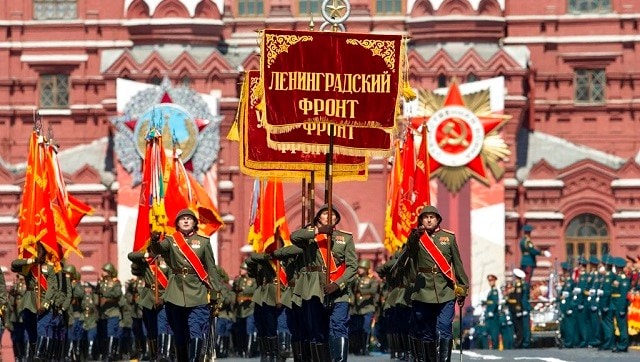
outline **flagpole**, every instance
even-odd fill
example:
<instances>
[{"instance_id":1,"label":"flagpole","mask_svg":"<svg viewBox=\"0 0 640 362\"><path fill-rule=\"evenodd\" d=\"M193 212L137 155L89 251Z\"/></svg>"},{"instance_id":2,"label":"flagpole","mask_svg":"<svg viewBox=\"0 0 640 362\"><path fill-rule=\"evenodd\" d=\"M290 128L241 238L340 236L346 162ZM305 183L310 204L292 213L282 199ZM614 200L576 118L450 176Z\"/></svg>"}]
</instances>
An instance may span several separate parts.
<instances>
[{"instance_id":1,"label":"flagpole","mask_svg":"<svg viewBox=\"0 0 640 362\"><path fill-rule=\"evenodd\" d=\"M307 198L306 194L307 190L307 183L306 178L302 177L301 190L301 196L302 200L301 211L301 224L303 228L306 224L306 219Z\"/></svg>"}]
</instances>

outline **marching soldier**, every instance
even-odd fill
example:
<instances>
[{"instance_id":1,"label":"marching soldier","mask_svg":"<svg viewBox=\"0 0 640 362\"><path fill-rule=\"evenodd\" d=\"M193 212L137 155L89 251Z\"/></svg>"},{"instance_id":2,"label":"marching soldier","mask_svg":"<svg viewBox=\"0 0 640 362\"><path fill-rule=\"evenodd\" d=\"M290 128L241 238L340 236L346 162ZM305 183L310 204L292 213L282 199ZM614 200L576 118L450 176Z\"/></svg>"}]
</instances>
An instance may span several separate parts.
<instances>
[{"instance_id":1,"label":"marching soldier","mask_svg":"<svg viewBox=\"0 0 640 362\"><path fill-rule=\"evenodd\" d=\"M222 296L222 300L216 323L216 339L215 343L216 347L216 357L221 358L225 358L229 357L229 351L232 327L235 320L235 308L236 296L231 287L227 273L219 266L217 266L218 272L223 283L221 292Z\"/></svg>"},{"instance_id":2,"label":"marching soldier","mask_svg":"<svg viewBox=\"0 0 640 362\"><path fill-rule=\"evenodd\" d=\"M152 360L158 358L159 361L170 361L171 348L173 339L173 334L168 324L166 312L162 298L168 286L168 275L170 275L170 271L164 259L160 256L154 256L147 251L129 252L128 257L132 264L132 274L138 276L137 297L137 305L142 308L142 318L147 332L149 356Z\"/></svg>"},{"instance_id":3,"label":"marching soldier","mask_svg":"<svg viewBox=\"0 0 640 362\"><path fill-rule=\"evenodd\" d=\"M486 299L485 303L484 320L487 333L491 341L491 348L495 350L499 349L499 337L500 327L498 310L500 301L498 288L496 286L497 277L492 274L488 274L487 279L491 288Z\"/></svg>"},{"instance_id":4,"label":"marching soldier","mask_svg":"<svg viewBox=\"0 0 640 362\"><path fill-rule=\"evenodd\" d=\"M389 337L391 349L396 351L396 358L399 360L411 360L415 354L416 349L421 343L416 341L415 337L410 335L411 329L411 308L412 282L416 275L413 260L405 256L408 252L405 244L402 249L398 250L387 262L377 268L378 275L385 278L390 291L387 296L385 306L386 319L392 321L388 326Z\"/></svg>"},{"instance_id":5,"label":"marching soldier","mask_svg":"<svg viewBox=\"0 0 640 362\"><path fill-rule=\"evenodd\" d=\"M81 346L84 335L82 325L83 324L81 302L84 295L84 288L81 282L78 278L79 274L74 265L68 264L63 268L64 273L71 279L71 298L69 316L68 347L66 357L71 361L76 361L81 357L82 346Z\"/></svg>"},{"instance_id":6,"label":"marching soldier","mask_svg":"<svg viewBox=\"0 0 640 362\"><path fill-rule=\"evenodd\" d=\"M379 289L379 283L370 273L371 262L368 260L362 260L358 263L357 276L353 287L354 303L354 313L350 314L352 319L350 324L353 328L350 334L355 337L354 342L356 349L354 349L357 355L368 355L368 346L371 335L371 330L374 312L376 311Z\"/></svg>"},{"instance_id":7,"label":"marching soldier","mask_svg":"<svg viewBox=\"0 0 640 362\"><path fill-rule=\"evenodd\" d=\"M278 355L277 328L278 311L276 305L276 288L280 288L280 282L275 278L278 278L274 269L271 265L269 255L264 253L251 253L251 262L256 264L256 271L255 278L258 286L253 295L255 321L259 339L261 355L263 360L269 362L275 362Z\"/></svg>"},{"instance_id":8,"label":"marching soldier","mask_svg":"<svg viewBox=\"0 0 640 362\"><path fill-rule=\"evenodd\" d=\"M543 251L535 247L531 238L531 234L534 229L534 227L528 224L525 224L522 229L524 236L519 240L519 245L521 253L521 257L520 268L527 274L526 281L527 283L531 283L532 276L537 265L536 256L542 254L546 257L552 256L548 250Z\"/></svg>"},{"instance_id":9,"label":"marching soldier","mask_svg":"<svg viewBox=\"0 0 640 362\"><path fill-rule=\"evenodd\" d=\"M112 263L108 262L103 265L102 270L102 276L98 284L98 310L99 314L98 329L99 341L102 341L101 350L103 357L113 361L116 358L119 344L120 328L120 321L122 317L120 306L120 300L123 295L122 286L120 281L117 277L117 269Z\"/></svg>"},{"instance_id":10,"label":"marching soldier","mask_svg":"<svg viewBox=\"0 0 640 362\"><path fill-rule=\"evenodd\" d=\"M13 352L16 362L21 362L26 361L28 341L25 337L25 328L19 308L22 305L27 286L23 274L17 273L15 282L8 293L8 308L5 312L5 322L10 332L13 350Z\"/></svg>"},{"instance_id":11,"label":"marching soldier","mask_svg":"<svg viewBox=\"0 0 640 362\"><path fill-rule=\"evenodd\" d=\"M236 321L234 325L234 344L238 355L242 357L254 358L257 350L257 334L255 331L253 294L257 287L257 283L255 279L248 275L248 265L245 260L240 267L240 275L234 279L232 288L236 295Z\"/></svg>"},{"instance_id":12,"label":"marching soldier","mask_svg":"<svg viewBox=\"0 0 640 362\"><path fill-rule=\"evenodd\" d=\"M616 277L612 284L611 307L615 316L615 320L619 332L619 336L612 351L613 352L628 352L629 340L627 315L628 309L628 302L627 295L630 289L630 281L624 270L626 263L624 258L616 257L613 264L616 268Z\"/></svg>"},{"instance_id":13,"label":"marching soldier","mask_svg":"<svg viewBox=\"0 0 640 362\"><path fill-rule=\"evenodd\" d=\"M281 261L285 271L287 284L283 290L281 297L281 303L285 309L287 327L291 336L291 346L294 362L311 361L311 354L308 335L304 323L304 314L302 308L302 300L300 295L294 293L294 289L298 280L302 263L302 257L303 250L297 246L292 244L273 251L273 257ZM283 346L281 335L279 335L280 344L282 353Z\"/></svg>"},{"instance_id":14,"label":"marching soldier","mask_svg":"<svg viewBox=\"0 0 640 362\"><path fill-rule=\"evenodd\" d=\"M305 319L310 335L311 350L315 361L346 361L348 353L349 291L356 274L357 261L353 239L350 233L333 229L341 220L340 214L332 207L332 219L329 219L329 207L325 203L315 215L313 225L294 231L291 235L292 242L303 250L304 264L294 292L301 296L303 308L307 314ZM330 345L330 354L327 345L328 341ZM330 277L326 278L328 268Z\"/></svg>"},{"instance_id":15,"label":"marching soldier","mask_svg":"<svg viewBox=\"0 0 640 362\"><path fill-rule=\"evenodd\" d=\"M211 312L208 303L215 303L221 288L213 252L209 238L197 234L198 219L195 213L189 209L182 209L177 215L175 221L176 232L171 235L166 235L162 241L158 232L152 232L150 250L156 254L162 255L173 272L169 277L167 289L163 296L170 327L174 333L175 339L176 354L179 362L186 361L199 361L202 357L205 338L207 338L211 319Z\"/></svg>"},{"instance_id":16,"label":"marching soldier","mask_svg":"<svg viewBox=\"0 0 640 362\"><path fill-rule=\"evenodd\" d=\"M421 343L421 348L416 348L418 360L446 360L450 358L453 345L453 333L452 328L455 311L455 304L463 306L467 294L468 280L460 255L455 235L450 231L441 228L442 217L435 206L425 206L418 217L418 227L411 232L407 241L408 255L415 261L418 274L415 282L414 291L411 297L415 338ZM422 352L427 356L421 356Z\"/></svg>"},{"instance_id":17,"label":"marching soldier","mask_svg":"<svg viewBox=\"0 0 640 362\"><path fill-rule=\"evenodd\" d=\"M47 254L44 248L39 244L37 258L17 259L12 262L11 268L13 272L20 273L25 277L26 291L22 300L22 304L17 306L28 336L30 354L36 362L44 360L53 352L53 344L55 321L52 309L58 296L58 282L53 263L47 261Z\"/></svg>"},{"instance_id":18,"label":"marching soldier","mask_svg":"<svg viewBox=\"0 0 640 362\"><path fill-rule=\"evenodd\" d=\"M84 294L81 301L82 316L83 322L82 326L87 343L86 358L90 360L95 360L98 356L99 348L98 329L99 311L98 307L99 299L97 294L95 293L99 287L99 282L95 287L88 283L84 287Z\"/></svg>"}]
</instances>

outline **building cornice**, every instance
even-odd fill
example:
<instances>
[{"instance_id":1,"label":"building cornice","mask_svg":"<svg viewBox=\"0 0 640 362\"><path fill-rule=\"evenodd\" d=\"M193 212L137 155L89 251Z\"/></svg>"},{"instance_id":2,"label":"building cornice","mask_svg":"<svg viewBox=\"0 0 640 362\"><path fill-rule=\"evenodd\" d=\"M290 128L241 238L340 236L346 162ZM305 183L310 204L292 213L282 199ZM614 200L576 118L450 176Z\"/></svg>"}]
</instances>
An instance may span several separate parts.
<instances>
[{"instance_id":1,"label":"building cornice","mask_svg":"<svg viewBox=\"0 0 640 362\"><path fill-rule=\"evenodd\" d=\"M560 212L546 211L529 211L524 213L524 218L528 220L563 220L564 218L564 214Z\"/></svg>"},{"instance_id":2,"label":"building cornice","mask_svg":"<svg viewBox=\"0 0 640 362\"><path fill-rule=\"evenodd\" d=\"M0 49L44 49L67 48L121 48L130 47L134 45L133 41L129 40L89 40L67 41L53 40L51 41L20 41L0 42Z\"/></svg>"},{"instance_id":3,"label":"building cornice","mask_svg":"<svg viewBox=\"0 0 640 362\"><path fill-rule=\"evenodd\" d=\"M558 44L582 44L605 43L625 43L640 42L640 35L627 35L614 34L610 35L587 35L549 36L522 36L506 37L503 41L505 45L539 44L557 43Z\"/></svg>"},{"instance_id":4,"label":"building cornice","mask_svg":"<svg viewBox=\"0 0 640 362\"><path fill-rule=\"evenodd\" d=\"M619 211L621 212L616 212L612 214L612 219L615 220L636 220L640 219L640 211Z\"/></svg>"},{"instance_id":5,"label":"building cornice","mask_svg":"<svg viewBox=\"0 0 640 362\"><path fill-rule=\"evenodd\" d=\"M536 179L532 180L525 180L522 185L526 188L563 188L565 183L561 180L551 179Z\"/></svg>"}]
</instances>

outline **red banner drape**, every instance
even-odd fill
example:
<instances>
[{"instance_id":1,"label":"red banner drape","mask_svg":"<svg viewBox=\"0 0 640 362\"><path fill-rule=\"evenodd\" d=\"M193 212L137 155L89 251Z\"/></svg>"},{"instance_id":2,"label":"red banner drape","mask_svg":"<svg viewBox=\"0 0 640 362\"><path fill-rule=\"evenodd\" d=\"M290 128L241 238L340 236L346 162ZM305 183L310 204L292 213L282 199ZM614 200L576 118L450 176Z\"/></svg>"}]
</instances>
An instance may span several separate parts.
<instances>
[{"instance_id":1,"label":"red banner drape","mask_svg":"<svg viewBox=\"0 0 640 362\"><path fill-rule=\"evenodd\" d=\"M319 123L381 128L390 130L396 127L397 106L401 91L403 38L399 35L298 31L268 29L263 32L261 69L263 78L267 128L273 133L283 133L307 123Z\"/></svg>"}]
</instances>

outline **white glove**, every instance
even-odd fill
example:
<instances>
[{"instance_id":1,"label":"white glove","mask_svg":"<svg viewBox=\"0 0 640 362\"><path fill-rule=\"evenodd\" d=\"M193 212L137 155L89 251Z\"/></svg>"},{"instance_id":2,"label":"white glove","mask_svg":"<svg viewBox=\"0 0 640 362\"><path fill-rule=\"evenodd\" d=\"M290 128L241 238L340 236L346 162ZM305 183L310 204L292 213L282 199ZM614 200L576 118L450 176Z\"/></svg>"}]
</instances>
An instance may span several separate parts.
<instances>
[{"instance_id":1,"label":"white glove","mask_svg":"<svg viewBox=\"0 0 640 362\"><path fill-rule=\"evenodd\" d=\"M469 331L470 335L473 335L475 332L475 328L471 327ZM471 336L470 338L472 338Z\"/></svg>"},{"instance_id":2,"label":"white glove","mask_svg":"<svg viewBox=\"0 0 640 362\"><path fill-rule=\"evenodd\" d=\"M604 293L605 292L601 289L598 289L597 292L597 296L602 296Z\"/></svg>"},{"instance_id":3,"label":"white glove","mask_svg":"<svg viewBox=\"0 0 640 362\"><path fill-rule=\"evenodd\" d=\"M492 318L494 315L494 313L490 312L486 315L490 318Z\"/></svg>"},{"instance_id":4,"label":"white glove","mask_svg":"<svg viewBox=\"0 0 640 362\"><path fill-rule=\"evenodd\" d=\"M523 316L527 316L529 314L528 311L523 311L522 314Z\"/></svg>"},{"instance_id":5,"label":"white glove","mask_svg":"<svg viewBox=\"0 0 640 362\"><path fill-rule=\"evenodd\" d=\"M569 296L569 292L567 291L563 291L562 293L562 297L564 298L568 298Z\"/></svg>"},{"instance_id":6,"label":"white glove","mask_svg":"<svg viewBox=\"0 0 640 362\"><path fill-rule=\"evenodd\" d=\"M581 292L581 288L574 288L573 291L573 295L577 295Z\"/></svg>"},{"instance_id":7,"label":"white glove","mask_svg":"<svg viewBox=\"0 0 640 362\"><path fill-rule=\"evenodd\" d=\"M545 250L544 252L543 250L543 255L548 258L549 257L551 257L551 253L547 250Z\"/></svg>"},{"instance_id":8,"label":"white glove","mask_svg":"<svg viewBox=\"0 0 640 362\"><path fill-rule=\"evenodd\" d=\"M590 289L589 292L589 296L594 296L596 292L595 289Z\"/></svg>"}]
</instances>

